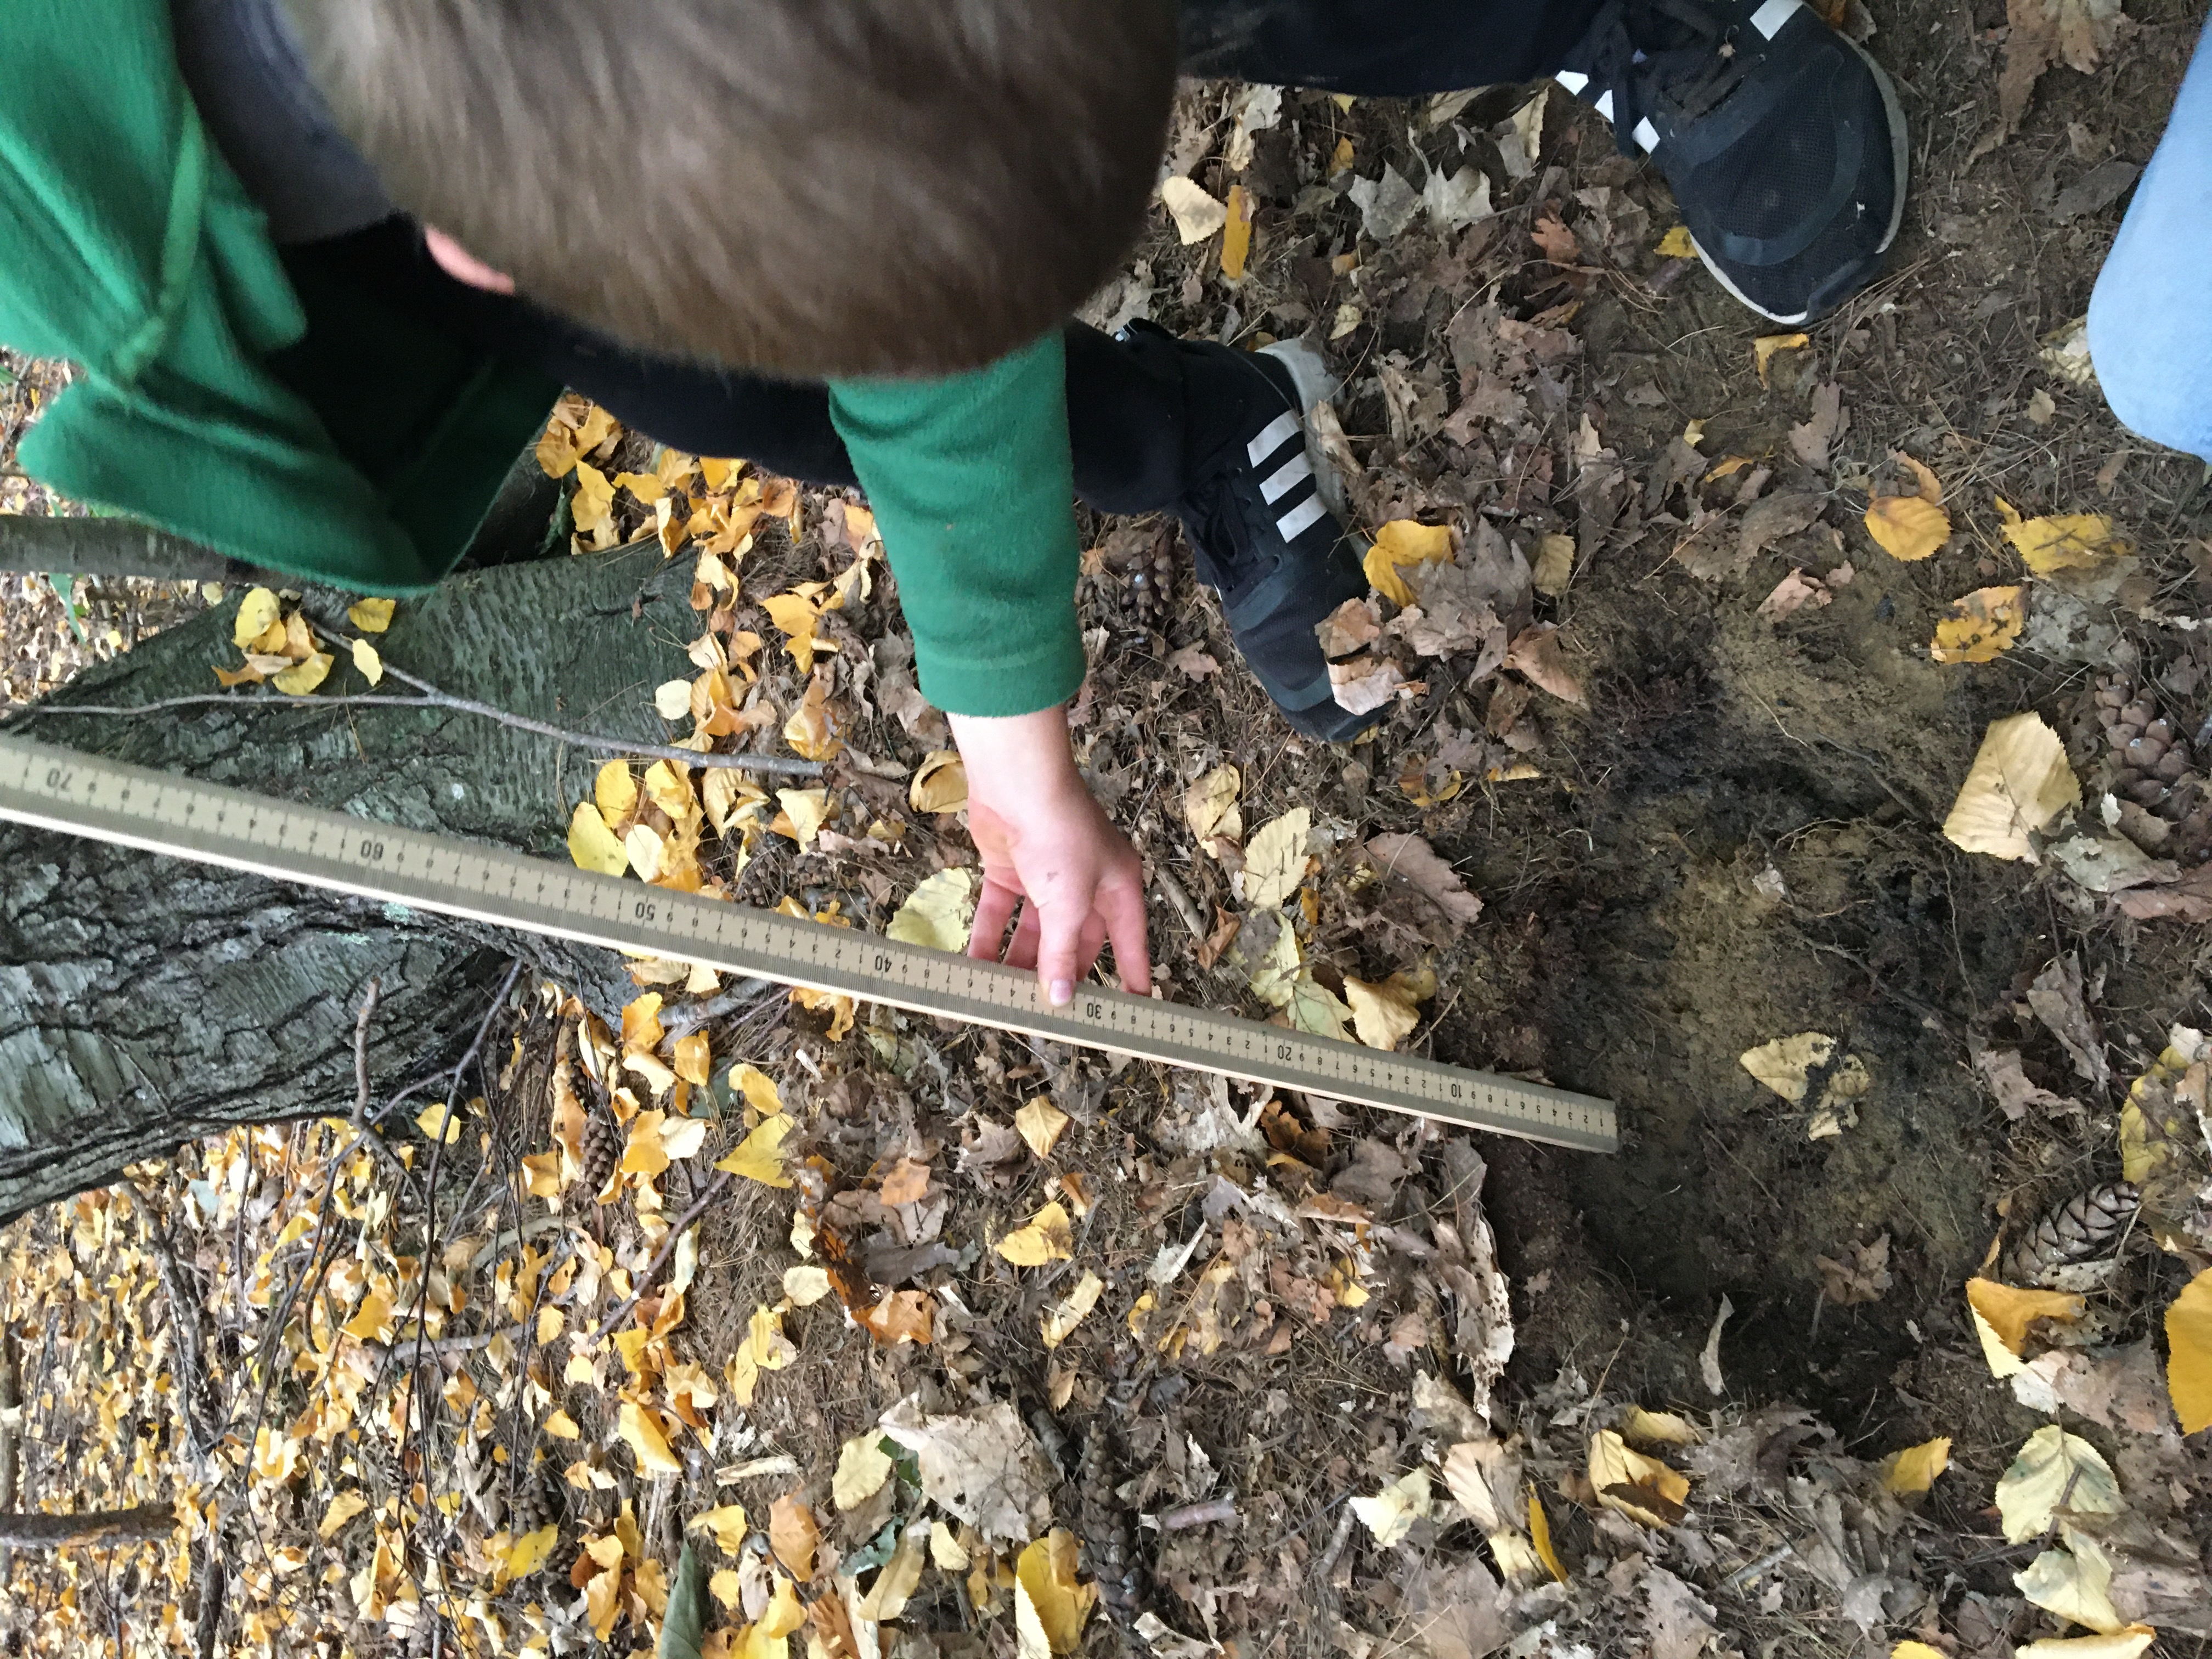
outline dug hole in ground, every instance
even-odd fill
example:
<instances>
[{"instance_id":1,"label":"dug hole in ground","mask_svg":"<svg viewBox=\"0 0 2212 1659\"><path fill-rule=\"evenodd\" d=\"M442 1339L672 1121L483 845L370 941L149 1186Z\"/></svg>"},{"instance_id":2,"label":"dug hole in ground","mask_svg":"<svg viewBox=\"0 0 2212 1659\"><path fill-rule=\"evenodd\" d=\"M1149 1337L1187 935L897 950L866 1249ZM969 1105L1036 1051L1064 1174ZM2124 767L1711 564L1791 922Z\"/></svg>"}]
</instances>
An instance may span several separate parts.
<instances>
[{"instance_id":1,"label":"dug hole in ground","mask_svg":"<svg viewBox=\"0 0 2212 1659\"><path fill-rule=\"evenodd\" d=\"M1416 104L1192 87L1147 238L1093 312L1240 343L1312 337L1345 381L1328 435L1376 590L1334 619L1346 690L1389 709L1372 738L1335 750L1292 739L1247 678L1171 525L1087 520L1081 607L1093 669L1073 722L1092 787L1146 857L1168 994L1616 1099L1621 1152L1580 1155L640 963L618 999L529 972L470 1018L474 1059L374 1077L380 1152L346 1117L239 1128L12 1224L4 1288L17 1414L0 1421L0 1508L81 1512L179 1502L173 1539L13 1557L7 1620L15 1651L931 1655L1777 1656L2187 1656L2212 1650L2204 1425L2212 1419L2212 1122L2205 1099L2212 521L2202 467L2118 428L2087 379L2077 319L2202 21L2196 7L1851 6L1915 120L1917 186L1885 280L1803 336L1760 325L1677 249L1666 192L1564 94L1498 88ZM626 694L678 740L823 760L819 782L547 761L539 848L662 883L950 945L974 898L963 777L927 704L865 505L656 447L571 401L539 450L579 554L659 539L664 592L602 625L651 629L659 669ZM291 673L288 599L240 645L244 593L115 583L15 589L4 618L13 695L28 700L127 646ZM10 432L65 370L16 363ZM70 511L0 476L11 508Z\"/></svg>"}]
</instances>

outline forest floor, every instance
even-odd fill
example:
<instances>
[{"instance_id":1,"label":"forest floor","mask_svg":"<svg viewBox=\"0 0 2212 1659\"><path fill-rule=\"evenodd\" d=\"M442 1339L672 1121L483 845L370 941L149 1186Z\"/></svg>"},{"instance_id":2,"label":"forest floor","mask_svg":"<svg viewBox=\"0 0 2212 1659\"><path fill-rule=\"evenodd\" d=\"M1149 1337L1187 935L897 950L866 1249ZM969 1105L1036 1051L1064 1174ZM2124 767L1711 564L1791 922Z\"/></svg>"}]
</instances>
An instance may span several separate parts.
<instances>
[{"instance_id":1,"label":"forest floor","mask_svg":"<svg viewBox=\"0 0 2212 1659\"><path fill-rule=\"evenodd\" d=\"M1305 335L1328 356L1349 515L1388 552L1348 678L1394 704L1373 737L1340 749L1302 743L1269 711L1168 526L1086 520L1078 753L1154 878L1154 956L1172 998L1303 1023L1617 1100L1620 1152L1573 1154L830 1002L805 1007L648 963L621 1030L526 983L488 1012L483 1052L448 1078L375 1080L399 1155L373 1157L340 1121L240 1133L14 1227L5 1289L23 1377L21 1492L62 1509L191 1495L191 1547L14 1559L12 1645L196 1651L201 1607L246 1651L644 1651L659 1632L685 1538L711 1577L707 1651L968 1655L1134 1642L1168 1655L1887 1655L1906 1641L1961 1659L2140 1620L2167 1656L2212 1652L2212 1462L2178 1427L2212 1254L2203 1055L2211 836L2199 760L2212 689L2212 498L2203 465L2128 434L2082 380L2069 339L2201 25L2201 7L2147 3L2093 27L2094 66L2024 72L2037 40L1994 4L1853 6L1914 119L1916 185L1887 277L1791 343L1669 248L1667 193L1564 94L1501 88L1420 104L1194 88L1173 135L1176 201L1094 310L1241 344ZM829 758L822 791L732 798L663 773L577 783L630 869L862 927L956 930L975 864L941 719L920 699L890 577L861 506L659 449L574 404L547 440L585 547L655 532L701 566L696 643L671 636L670 730ZM7 580L7 672L19 699L210 595L125 585L78 594L82 641L54 594ZM1992 726L2022 714L2001 774L2035 834L1994 856L1952 816ZM1134 1563L1079 1632L1061 1628L1112 1557ZM2032 95L2014 132L1999 109L2008 52Z\"/></svg>"}]
</instances>

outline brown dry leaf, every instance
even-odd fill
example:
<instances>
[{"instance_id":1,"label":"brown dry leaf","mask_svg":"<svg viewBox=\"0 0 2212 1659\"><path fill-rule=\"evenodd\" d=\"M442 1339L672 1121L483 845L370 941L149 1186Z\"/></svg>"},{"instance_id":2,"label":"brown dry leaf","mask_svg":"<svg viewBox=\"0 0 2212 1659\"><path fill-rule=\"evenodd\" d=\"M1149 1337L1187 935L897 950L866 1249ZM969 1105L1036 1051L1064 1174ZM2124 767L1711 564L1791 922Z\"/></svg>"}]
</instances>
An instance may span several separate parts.
<instances>
[{"instance_id":1,"label":"brown dry leaf","mask_svg":"<svg viewBox=\"0 0 2212 1659\"><path fill-rule=\"evenodd\" d=\"M902 1158L883 1179L877 1194L882 1204L888 1207L921 1202L927 1195L932 1178L931 1166L922 1159Z\"/></svg>"},{"instance_id":2,"label":"brown dry leaf","mask_svg":"<svg viewBox=\"0 0 2212 1659\"><path fill-rule=\"evenodd\" d=\"M1504 664L1550 695L1580 708L1588 708L1588 702L1579 679L1568 666L1558 638L1559 629L1555 624L1541 623L1527 629L1511 642Z\"/></svg>"},{"instance_id":3,"label":"brown dry leaf","mask_svg":"<svg viewBox=\"0 0 2212 1659\"><path fill-rule=\"evenodd\" d=\"M1822 472L1830 468L1832 444L1850 428L1850 413L1842 405L1840 384L1830 380L1814 390L1810 419L1789 429L1788 439L1792 453L1805 465Z\"/></svg>"},{"instance_id":4,"label":"brown dry leaf","mask_svg":"<svg viewBox=\"0 0 2212 1659\"><path fill-rule=\"evenodd\" d=\"M1395 659L1363 655L1329 663L1328 671L1334 702L1348 712L1362 715L1380 708L1408 689L1410 684ZM1418 616L1419 612L1409 610L1405 616Z\"/></svg>"},{"instance_id":5,"label":"brown dry leaf","mask_svg":"<svg viewBox=\"0 0 2212 1659\"><path fill-rule=\"evenodd\" d=\"M2030 105L2037 82L2052 64L2061 61L2084 75L2095 70L2129 20L2123 15L2121 0L2008 0L2005 59L1999 82L2001 135L2016 132Z\"/></svg>"},{"instance_id":6,"label":"brown dry leaf","mask_svg":"<svg viewBox=\"0 0 2212 1659\"><path fill-rule=\"evenodd\" d=\"M2029 711L1992 722L1942 829L1946 837L1964 850L2032 862L2039 861L2030 836L2081 799L2079 784L2068 763L2063 743L2038 714Z\"/></svg>"},{"instance_id":7,"label":"brown dry leaf","mask_svg":"<svg viewBox=\"0 0 2212 1659\"><path fill-rule=\"evenodd\" d=\"M1884 1296L1893 1282L1889 1266L1891 1236L1886 1231L1870 1243L1854 1243L1846 1247L1841 1260L1823 1255L1814 1258L1821 1278L1823 1297L1835 1305L1871 1304Z\"/></svg>"},{"instance_id":8,"label":"brown dry leaf","mask_svg":"<svg viewBox=\"0 0 2212 1659\"><path fill-rule=\"evenodd\" d=\"M914 811L921 813L957 812L966 808L969 794L964 764L957 750L931 751L915 769L909 785L909 803Z\"/></svg>"},{"instance_id":9,"label":"brown dry leaf","mask_svg":"<svg viewBox=\"0 0 2212 1659\"><path fill-rule=\"evenodd\" d=\"M770 1548L778 1562L800 1583L811 1582L819 1538L819 1528L813 1513L795 1492L777 1498L771 1507L769 1529Z\"/></svg>"},{"instance_id":10,"label":"brown dry leaf","mask_svg":"<svg viewBox=\"0 0 2212 1659\"><path fill-rule=\"evenodd\" d=\"M1807 578L1801 568L1794 568L1778 585L1757 609L1757 617L1775 623L1808 605L1816 609L1831 604L1833 595L1819 578Z\"/></svg>"},{"instance_id":11,"label":"brown dry leaf","mask_svg":"<svg viewBox=\"0 0 2212 1659\"><path fill-rule=\"evenodd\" d=\"M1938 663L1988 663L2018 641L2026 623L2025 587L2016 585L1978 589L1954 602L1936 627L1930 655Z\"/></svg>"},{"instance_id":12,"label":"brown dry leaf","mask_svg":"<svg viewBox=\"0 0 2212 1659\"><path fill-rule=\"evenodd\" d=\"M1348 599L1318 625L1316 631L1326 658L1333 659L1352 654L1380 638L1382 628L1372 599Z\"/></svg>"},{"instance_id":13,"label":"brown dry leaf","mask_svg":"<svg viewBox=\"0 0 2212 1659\"><path fill-rule=\"evenodd\" d=\"M1385 876L1396 877L1412 884L1455 924L1464 925L1480 919L1483 907L1481 899L1467 890L1455 871L1419 835L1390 832L1370 836L1365 844L1367 853Z\"/></svg>"},{"instance_id":14,"label":"brown dry leaf","mask_svg":"<svg viewBox=\"0 0 2212 1659\"><path fill-rule=\"evenodd\" d=\"M1580 264L1581 250L1577 239L1554 211L1537 220L1530 231L1531 237L1549 262L1562 268L1572 268Z\"/></svg>"},{"instance_id":15,"label":"brown dry leaf","mask_svg":"<svg viewBox=\"0 0 2212 1659\"><path fill-rule=\"evenodd\" d=\"M1762 387L1768 385L1771 360L1781 351L1802 349L1809 345L1809 336L1801 331L1759 337L1753 342L1756 370Z\"/></svg>"},{"instance_id":16,"label":"brown dry leaf","mask_svg":"<svg viewBox=\"0 0 2212 1659\"><path fill-rule=\"evenodd\" d=\"M1201 969L1211 969L1237 938L1243 927L1242 916L1217 905L1215 927L1195 948L1196 959Z\"/></svg>"}]
</instances>

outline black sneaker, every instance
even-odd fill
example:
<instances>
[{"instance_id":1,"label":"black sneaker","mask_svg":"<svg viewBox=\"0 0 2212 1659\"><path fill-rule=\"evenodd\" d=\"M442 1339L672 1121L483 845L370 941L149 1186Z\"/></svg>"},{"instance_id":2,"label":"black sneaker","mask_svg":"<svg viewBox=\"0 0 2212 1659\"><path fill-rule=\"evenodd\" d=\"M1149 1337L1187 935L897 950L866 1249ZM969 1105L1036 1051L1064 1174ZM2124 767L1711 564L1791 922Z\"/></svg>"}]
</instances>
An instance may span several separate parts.
<instances>
[{"instance_id":1,"label":"black sneaker","mask_svg":"<svg viewBox=\"0 0 2212 1659\"><path fill-rule=\"evenodd\" d=\"M1686 226L1706 267L1742 303L1779 323L1800 324L1832 309L1873 280L1901 222L1909 161L1907 127L1893 83L1874 60L1800 0L1607 0L1556 79L1613 124L1623 154L1648 153L1672 187Z\"/></svg>"},{"instance_id":2,"label":"black sneaker","mask_svg":"<svg viewBox=\"0 0 2212 1659\"><path fill-rule=\"evenodd\" d=\"M1251 353L1209 342L1181 340L1141 320L1127 326L1116 338L1139 355L1173 354L1194 425L1202 429L1189 462L1185 497L1172 508L1183 526L1200 579L1218 590L1237 645L1255 677L1297 732L1324 741L1346 741L1381 716L1353 714L1337 705L1316 629L1346 599L1364 597L1370 587L1358 552L1320 486L1334 475L1311 443L1304 415L1333 390L1318 352L1300 343L1284 343Z\"/></svg>"}]
</instances>

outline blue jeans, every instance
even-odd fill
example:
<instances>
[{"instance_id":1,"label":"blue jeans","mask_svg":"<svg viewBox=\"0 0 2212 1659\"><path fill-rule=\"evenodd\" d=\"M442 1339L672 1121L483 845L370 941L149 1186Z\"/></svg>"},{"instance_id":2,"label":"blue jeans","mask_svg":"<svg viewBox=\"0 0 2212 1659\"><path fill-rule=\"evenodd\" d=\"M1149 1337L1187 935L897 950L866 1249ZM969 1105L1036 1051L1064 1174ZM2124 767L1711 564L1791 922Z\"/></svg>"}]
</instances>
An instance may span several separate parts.
<instances>
[{"instance_id":1,"label":"blue jeans","mask_svg":"<svg viewBox=\"0 0 2212 1659\"><path fill-rule=\"evenodd\" d=\"M2166 134L2141 181L2094 289L2088 316L2089 349L2106 397L2119 420L2145 437L2212 461L2212 29L2207 30L2185 80Z\"/></svg>"}]
</instances>

